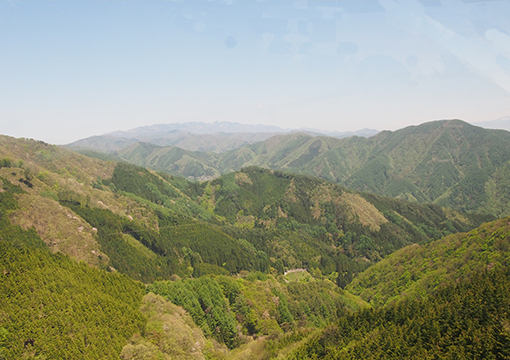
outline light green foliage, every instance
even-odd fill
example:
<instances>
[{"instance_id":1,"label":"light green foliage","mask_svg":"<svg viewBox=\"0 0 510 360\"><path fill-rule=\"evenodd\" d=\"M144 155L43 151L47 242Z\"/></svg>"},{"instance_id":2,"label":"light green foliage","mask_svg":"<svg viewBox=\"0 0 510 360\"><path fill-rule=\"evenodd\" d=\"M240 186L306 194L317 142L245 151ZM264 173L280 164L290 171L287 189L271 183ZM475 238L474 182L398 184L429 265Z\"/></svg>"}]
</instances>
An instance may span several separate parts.
<instances>
[{"instance_id":1,"label":"light green foliage","mask_svg":"<svg viewBox=\"0 0 510 360\"><path fill-rule=\"evenodd\" d=\"M396 252L357 276L347 288L351 292L360 296L373 305L380 306L393 301L398 301L403 297L425 297L433 290L445 283L450 283L455 280L469 277L475 273L491 267L510 266L510 228L509 223L510 217L485 224L466 234L457 234L422 245L412 245Z\"/></svg>"},{"instance_id":2,"label":"light green foliage","mask_svg":"<svg viewBox=\"0 0 510 360\"><path fill-rule=\"evenodd\" d=\"M3 238L0 242L0 338L0 356L5 359L17 359L41 356L50 359L83 358L117 358L125 342L133 333L141 331L145 321L138 309L143 295L143 287L127 277L92 268L83 263L79 264L60 254L51 254L45 250L12 247Z\"/></svg>"},{"instance_id":3,"label":"light green foliage","mask_svg":"<svg viewBox=\"0 0 510 360\"><path fill-rule=\"evenodd\" d=\"M148 286L147 290L162 296L185 309L206 335L224 343L230 347L238 346L244 343L253 335L267 335L274 339L282 337L284 333L311 327L322 327L336 320L351 309L357 309L361 306L353 300L353 296L345 293L328 280L305 283L281 283L270 277L254 274L251 280L237 279L229 276L203 277L199 279L178 280L174 282L157 282Z\"/></svg>"},{"instance_id":4,"label":"light green foliage","mask_svg":"<svg viewBox=\"0 0 510 360\"><path fill-rule=\"evenodd\" d=\"M510 304L510 272L507 266L474 274L471 279L444 287L430 295L427 299L416 299L389 305L380 309L366 309L344 317L308 340L291 354L287 359L386 359L390 358L407 359L502 359L510 357L510 319L508 311Z\"/></svg>"},{"instance_id":5,"label":"light green foliage","mask_svg":"<svg viewBox=\"0 0 510 360\"><path fill-rule=\"evenodd\" d=\"M238 340L235 326L236 322L234 317L223 294L221 287L214 278L204 277L196 280L181 280L173 282L156 282L147 288L150 291L160 295L188 311L195 322L204 332L207 336L211 336L219 341L224 343L231 348L238 344Z\"/></svg>"},{"instance_id":6,"label":"light green foliage","mask_svg":"<svg viewBox=\"0 0 510 360\"><path fill-rule=\"evenodd\" d=\"M220 174L215 168L215 162L218 154L210 153L204 153L184 150L177 147L161 147L156 145L145 143L136 143L116 152L119 157L133 164L154 169L160 171L165 171L169 173L192 178L197 180L203 177L210 177Z\"/></svg>"},{"instance_id":7,"label":"light green foliage","mask_svg":"<svg viewBox=\"0 0 510 360\"><path fill-rule=\"evenodd\" d=\"M324 328L323 339L343 328L346 342L358 358L366 357L365 351L396 351L404 332L413 336L416 325L436 329L429 310L407 328L400 328L403 319L412 317L405 307L389 304L387 314L374 309L351 313L368 305L358 295L377 307L404 297L421 300L419 307L428 308L438 289L456 279L471 279L474 272L508 266L508 220L483 226L467 235L456 235L431 243L444 235L472 229L488 217L463 214L434 205L422 205L366 193L357 193L319 179L251 167L201 184L127 164L115 164L92 160L43 143L0 137L0 280L0 358L118 358L122 349L122 358L279 358L313 338L314 329ZM445 161L446 149L463 134L440 124L427 129L438 135L440 147L425 155L415 169L438 172L418 185L411 179L395 180L405 162L398 153L401 137L384 132L379 139L349 139L345 142L360 149L340 149L335 140L298 135L251 147L244 155L263 158L264 167L279 161L300 170L344 182L366 176L369 190L421 201L431 196L463 202L469 197L468 207L482 206L490 198L492 214L504 208L508 173L504 151L498 153L492 139L489 154L476 153L480 168L493 161L489 172L453 168ZM119 273L110 274L73 261L63 255L51 255L45 242L60 251L54 244L68 238L76 244L65 252L107 254L102 261L93 264ZM175 152L178 166L192 173L208 173L197 157L189 167L186 162L188 154ZM119 272L151 284L146 288L166 298L148 294L141 309L148 321L138 311L144 287ZM502 345L507 339L508 320L501 313L502 326L492 324ZM380 156L371 159L373 170L353 164L377 148ZM156 150L162 159L166 150L137 146L132 149L140 158ZM447 196L436 190L457 176L461 187L450 185ZM330 356L329 348L316 354L308 344L304 347L312 356ZM89 244L73 234L75 230L94 240ZM467 338L482 339L481 333L469 330ZM446 343L442 335L431 332L429 338ZM61 232L61 218L74 225ZM387 327L380 327L371 316L382 318ZM238 350L229 353L216 340ZM306 269L284 277L285 271L301 269ZM421 156L411 152L410 164ZM373 348L378 341L384 345L383 350ZM394 250L419 242L392 255ZM477 189L484 182L485 196ZM453 337L451 330L445 330L444 337ZM486 350L492 339L483 338ZM184 307L188 314L167 300ZM454 324L463 324L452 314ZM439 319L450 313L437 313ZM498 298L493 303L505 306ZM460 348L460 354L472 354ZM378 339L382 333L388 341ZM306 168L313 163L313 172Z\"/></svg>"}]
</instances>

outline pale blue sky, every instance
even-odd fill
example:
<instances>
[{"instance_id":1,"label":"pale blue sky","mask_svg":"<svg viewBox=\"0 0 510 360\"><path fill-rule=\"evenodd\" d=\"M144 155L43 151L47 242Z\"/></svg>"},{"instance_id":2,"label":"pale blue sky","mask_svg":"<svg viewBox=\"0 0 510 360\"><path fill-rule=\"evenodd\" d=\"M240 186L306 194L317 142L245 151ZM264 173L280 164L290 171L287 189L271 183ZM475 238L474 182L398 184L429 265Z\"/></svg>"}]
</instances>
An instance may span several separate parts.
<instances>
[{"instance_id":1,"label":"pale blue sky","mask_svg":"<svg viewBox=\"0 0 510 360\"><path fill-rule=\"evenodd\" d=\"M224 121L275 125L285 128L309 127L325 130L350 131L363 128L394 129L431 120L457 118L472 122L490 121L510 114L510 1L412 0L302 1L192 1L0 1L0 134L40 139L51 143L64 144L89 136L151 124L193 121Z\"/></svg>"}]
</instances>

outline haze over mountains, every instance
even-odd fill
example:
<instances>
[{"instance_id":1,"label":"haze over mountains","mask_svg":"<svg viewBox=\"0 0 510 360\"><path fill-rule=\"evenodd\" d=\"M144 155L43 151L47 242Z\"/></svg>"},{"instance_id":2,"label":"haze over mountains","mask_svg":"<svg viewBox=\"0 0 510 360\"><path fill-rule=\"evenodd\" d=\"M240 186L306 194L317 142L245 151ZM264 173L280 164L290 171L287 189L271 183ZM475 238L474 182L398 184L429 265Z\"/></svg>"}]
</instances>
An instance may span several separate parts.
<instances>
[{"instance_id":1,"label":"haze over mountains","mask_svg":"<svg viewBox=\"0 0 510 360\"><path fill-rule=\"evenodd\" d=\"M491 121L481 122L476 122L472 124L478 126L483 127L489 129L498 129L510 131L510 116L505 116Z\"/></svg>"},{"instance_id":2,"label":"haze over mountains","mask_svg":"<svg viewBox=\"0 0 510 360\"><path fill-rule=\"evenodd\" d=\"M479 360L510 360L510 1L428 0L245 1L221 0L163 1L14 1L0 1L0 324L0 360Z\"/></svg>"},{"instance_id":3,"label":"haze over mountains","mask_svg":"<svg viewBox=\"0 0 510 360\"><path fill-rule=\"evenodd\" d=\"M364 129L353 132L328 132L312 129L284 129L276 126L264 125L252 125L229 122L215 122L211 123L190 122L184 123L162 124L142 127L126 131L117 131L76 141L65 146L71 149L80 150L88 149L97 151L112 152L122 149L131 144L139 142L145 142L160 146L176 146L185 150L196 151L208 151L220 153L265 140L276 135L300 132L306 133L314 136L323 135L340 138L352 136L372 136L379 131L371 129Z\"/></svg>"}]
</instances>

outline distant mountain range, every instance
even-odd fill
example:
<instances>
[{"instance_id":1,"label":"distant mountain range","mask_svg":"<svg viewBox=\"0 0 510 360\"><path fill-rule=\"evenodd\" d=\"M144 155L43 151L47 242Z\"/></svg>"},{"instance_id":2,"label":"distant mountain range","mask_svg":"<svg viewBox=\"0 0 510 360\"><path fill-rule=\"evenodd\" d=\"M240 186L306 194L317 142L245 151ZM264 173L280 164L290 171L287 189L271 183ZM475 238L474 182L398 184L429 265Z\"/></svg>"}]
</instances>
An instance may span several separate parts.
<instances>
[{"instance_id":1,"label":"distant mountain range","mask_svg":"<svg viewBox=\"0 0 510 360\"><path fill-rule=\"evenodd\" d=\"M473 125L479 126L488 129L498 129L510 131L510 116L505 116L492 121L482 122L473 123Z\"/></svg>"},{"instance_id":2,"label":"distant mountain range","mask_svg":"<svg viewBox=\"0 0 510 360\"><path fill-rule=\"evenodd\" d=\"M262 125L252 125L229 122L215 122L211 123L192 122L186 123L163 124L141 127L126 131L118 131L102 135L82 139L65 146L73 150L91 150L111 153L120 150L134 143L144 142L160 146L176 146L185 150L221 153L248 145L263 141L273 136L301 132L314 136L327 136L341 138L352 136L360 136L367 137L377 134L378 130L364 129L353 132L326 132L314 129L284 129L276 126Z\"/></svg>"}]
</instances>

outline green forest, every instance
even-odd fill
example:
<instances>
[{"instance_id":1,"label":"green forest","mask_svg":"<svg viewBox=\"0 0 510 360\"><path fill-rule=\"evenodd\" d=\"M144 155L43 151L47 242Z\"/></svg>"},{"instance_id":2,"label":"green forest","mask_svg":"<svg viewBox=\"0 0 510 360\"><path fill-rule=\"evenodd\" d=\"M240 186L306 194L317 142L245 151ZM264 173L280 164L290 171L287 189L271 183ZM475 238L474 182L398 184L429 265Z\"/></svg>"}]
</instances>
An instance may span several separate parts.
<instances>
[{"instance_id":1,"label":"green forest","mask_svg":"<svg viewBox=\"0 0 510 360\"><path fill-rule=\"evenodd\" d=\"M399 196L387 197L367 186L362 192L313 176L252 166L199 182L108 158L89 157L38 141L0 136L0 355L0 359L235 359L479 358L510 359L509 295L510 219L493 212L444 207L447 203L418 201ZM321 150L317 141L315 153L303 153L299 161L311 161ZM504 181L504 172L494 169L489 181ZM490 148L489 156L493 164L504 163L503 155L498 161ZM460 196L476 197L457 186ZM396 147L402 140L386 133Z\"/></svg>"}]
</instances>

